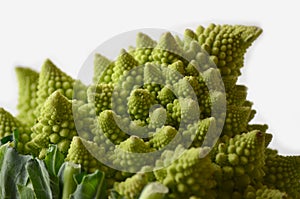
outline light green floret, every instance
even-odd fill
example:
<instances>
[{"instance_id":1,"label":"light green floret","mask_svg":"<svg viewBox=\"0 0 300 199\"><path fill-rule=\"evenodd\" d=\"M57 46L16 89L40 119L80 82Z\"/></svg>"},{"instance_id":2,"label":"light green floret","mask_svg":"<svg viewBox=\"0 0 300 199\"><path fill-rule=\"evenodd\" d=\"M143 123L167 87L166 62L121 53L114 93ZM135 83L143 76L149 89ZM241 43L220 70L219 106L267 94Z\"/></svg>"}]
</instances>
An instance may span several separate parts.
<instances>
[{"instance_id":1,"label":"light green floret","mask_svg":"<svg viewBox=\"0 0 300 199\"><path fill-rule=\"evenodd\" d=\"M150 157L145 156L145 153L149 153L154 151L154 149L150 147L149 143L144 142L143 139L140 138L136 136L130 136L129 138L117 145L112 156L111 157L112 162L113 160L113 164L121 167L127 171L133 173L137 173L135 172L140 171L143 166L153 166L153 162L154 160L149 156Z\"/></svg>"},{"instance_id":2,"label":"light green floret","mask_svg":"<svg viewBox=\"0 0 300 199\"><path fill-rule=\"evenodd\" d=\"M264 175L263 169L265 156L264 154L265 144L265 134L259 131L255 130L241 135L237 135L233 138L231 138L225 143L220 143L218 146L218 151L215 157L214 161L221 167L222 171L222 178L218 182L218 187L217 189L221 197L225 193L230 196L235 192L243 192L250 183L261 182Z\"/></svg>"},{"instance_id":3,"label":"light green floret","mask_svg":"<svg viewBox=\"0 0 300 199\"><path fill-rule=\"evenodd\" d=\"M113 83L117 83L118 82L120 77L123 76L126 71L129 71L135 67L136 67L140 64L134 59L134 57L127 52L125 51L127 50L122 49L116 61L115 60L115 65L113 68L112 81Z\"/></svg>"},{"instance_id":4,"label":"light green floret","mask_svg":"<svg viewBox=\"0 0 300 199\"><path fill-rule=\"evenodd\" d=\"M22 126L21 122L13 116L3 108L0 108L0 139L2 139L4 137L11 135L13 132L15 130Z\"/></svg>"},{"instance_id":5,"label":"light green floret","mask_svg":"<svg viewBox=\"0 0 300 199\"><path fill-rule=\"evenodd\" d=\"M157 65L150 63L146 63L144 67L144 77L143 88L147 89L155 99L156 97L163 86L165 81L164 82L164 77L162 74L161 67Z\"/></svg>"},{"instance_id":6,"label":"light green floret","mask_svg":"<svg viewBox=\"0 0 300 199\"><path fill-rule=\"evenodd\" d=\"M188 77L190 76L186 76L178 81L178 82L173 85L174 91L177 98L188 98L192 99L197 100L197 91L195 91L191 84L192 82L192 80ZM197 89L196 84L194 84L195 88L196 89ZM197 81L196 78L195 80Z\"/></svg>"},{"instance_id":7,"label":"light green floret","mask_svg":"<svg viewBox=\"0 0 300 199\"><path fill-rule=\"evenodd\" d=\"M176 97L172 90L173 90L171 85L169 84L165 85L158 93L157 98L160 104L164 106L165 108L168 103L172 103L176 98Z\"/></svg>"},{"instance_id":8,"label":"light green floret","mask_svg":"<svg viewBox=\"0 0 300 199\"><path fill-rule=\"evenodd\" d=\"M171 33L169 32L165 32L167 33L162 34L157 45L153 50L152 53L152 57L154 61L160 64L171 64L180 59L182 59L183 53L182 49L181 48L177 43L175 39Z\"/></svg>"},{"instance_id":9,"label":"light green floret","mask_svg":"<svg viewBox=\"0 0 300 199\"><path fill-rule=\"evenodd\" d=\"M112 105L111 100L114 89L113 85L111 84L107 84L101 83L99 84L90 86L87 91L88 103L90 103L94 105L96 114L98 116L102 111L106 110L111 109Z\"/></svg>"},{"instance_id":10,"label":"light green floret","mask_svg":"<svg viewBox=\"0 0 300 199\"><path fill-rule=\"evenodd\" d=\"M149 116L150 122L149 120L149 125L148 125L150 129L155 129L163 127L166 122L167 118L167 113L165 108L163 107L157 107L159 108L155 108L151 113L150 111L150 118Z\"/></svg>"},{"instance_id":11,"label":"light green floret","mask_svg":"<svg viewBox=\"0 0 300 199\"><path fill-rule=\"evenodd\" d=\"M138 173L137 173L131 177L122 182L118 182L114 184L114 188L121 196L125 196L126 198L127 199L134 199L138 198L144 188L151 180L150 174L141 172L140 172Z\"/></svg>"},{"instance_id":12,"label":"light green floret","mask_svg":"<svg viewBox=\"0 0 300 199\"><path fill-rule=\"evenodd\" d=\"M0 139L1 139L7 136L12 135L15 130L17 130L18 134L18 145L14 147L16 147L19 153L24 154L28 154L29 152L27 148L25 146L26 143L30 141L31 137L31 132L28 126L27 126L20 121L3 108L0 108Z\"/></svg>"},{"instance_id":13,"label":"light green floret","mask_svg":"<svg viewBox=\"0 0 300 199\"><path fill-rule=\"evenodd\" d=\"M185 151L180 158L176 160L169 166L161 169L165 171L165 178L158 178L164 185L168 187L170 191L167 198L187 198L191 196L196 196L202 198L215 198L215 194L213 190L217 183L214 176L219 169L217 166L212 163L209 156L202 157L201 153L206 153L206 150L210 150L207 148L192 148ZM159 171L155 171L155 176L159 175L164 174Z\"/></svg>"},{"instance_id":14,"label":"light green floret","mask_svg":"<svg viewBox=\"0 0 300 199\"><path fill-rule=\"evenodd\" d=\"M104 143L108 144L110 142L114 143L113 144L113 145L117 145L128 138L129 136L126 134L129 123L129 122L124 119L123 119L118 116L111 110L106 110L102 112L101 112L99 116L97 118L95 122L96 122L93 129L92 130L94 137L94 141L100 146ZM123 131L125 130L126 132Z\"/></svg>"},{"instance_id":15,"label":"light green floret","mask_svg":"<svg viewBox=\"0 0 300 199\"><path fill-rule=\"evenodd\" d=\"M252 26L232 25L218 25L212 24L205 28L201 26L197 28L196 33L198 36L198 41L201 46L212 56L221 72L222 76L240 76L240 69L243 65L244 59L244 55L246 51L256 38L260 35L262 31L260 28Z\"/></svg>"},{"instance_id":16,"label":"light green floret","mask_svg":"<svg viewBox=\"0 0 300 199\"><path fill-rule=\"evenodd\" d=\"M165 66L167 67L162 67L162 75L164 78L164 85L173 85L178 82L178 81L184 77L184 65L182 61L180 60L178 60L173 63L168 65Z\"/></svg>"},{"instance_id":17,"label":"light green floret","mask_svg":"<svg viewBox=\"0 0 300 199\"><path fill-rule=\"evenodd\" d=\"M236 85L235 87L228 92L227 91L226 96L227 104L230 105L242 106L246 100L247 94L247 87L243 85Z\"/></svg>"},{"instance_id":18,"label":"light green floret","mask_svg":"<svg viewBox=\"0 0 300 199\"><path fill-rule=\"evenodd\" d=\"M112 61L107 58L104 56L100 54L96 53L94 57L94 71L93 82L94 84L98 84L100 80L101 82L108 79L104 77L107 75L103 75L106 73L109 74L109 69L111 65L112 67Z\"/></svg>"},{"instance_id":19,"label":"light green floret","mask_svg":"<svg viewBox=\"0 0 300 199\"><path fill-rule=\"evenodd\" d=\"M175 99L173 103L171 103L167 104L167 125L171 125L177 129L181 125L182 128L186 128L188 124L192 124L200 118L200 112L198 104L198 102L190 98L178 98L180 99Z\"/></svg>"},{"instance_id":20,"label":"light green floret","mask_svg":"<svg viewBox=\"0 0 300 199\"><path fill-rule=\"evenodd\" d=\"M238 134L240 134L247 131L247 126L249 119L251 111L251 109L250 107L240 106L235 106L231 105L233 106L227 106L227 112L224 127L222 133L224 135L228 135L226 136L232 137Z\"/></svg>"},{"instance_id":21,"label":"light green floret","mask_svg":"<svg viewBox=\"0 0 300 199\"><path fill-rule=\"evenodd\" d=\"M173 140L177 133L177 131L174 127L170 126L164 126L161 128L156 130L156 131L152 136L150 139L149 143L151 147L157 149L155 150L160 150L164 148L165 146L169 145L169 143Z\"/></svg>"},{"instance_id":22,"label":"light green floret","mask_svg":"<svg viewBox=\"0 0 300 199\"><path fill-rule=\"evenodd\" d=\"M210 117L199 121L195 123L188 126L188 129L183 132L183 136L188 136L184 138L189 142L190 142L192 147L212 146L217 138L218 138L217 131L216 119L214 117Z\"/></svg>"},{"instance_id":23,"label":"light green floret","mask_svg":"<svg viewBox=\"0 0 300 199\"><path fill-rule=\"evenodd\" d=\"M92 140L94 136L91 132L91 128L94 123L96 114L95 112L95 108L93 104L82 102L84 101L76 100L72 100L72 112L76 126L76 130L79 136L87 140Z\"/></svg>"},{"instance_id":24,"label":"light green floret","mask_svg":"<svg viewBox=\"0 0 300 199\"><path fill-rule=\"evenodd\" d=\"M151 62L152 60L152 56L151 54L153 50L157 44L156 41L152 40L148 35L142 33L138 33L136 39L136 48L134 51L134 55L135 59L140 63L138 64L143 64L147 62Z\"/></svg>"},{"instance_id":25,"label":"light green floret","mask_svg":"<svg viewBox=\"0 0 300 199\"><path fill-rule=\"evenodd\" d=\"M86 99L86 90L84 86L78 81L76 81L56 67L48 58L44 63L41 70L39 78L37 96L37 103L38 105L35 111L36 118L37 117L38 117L40 113L41 108L46 100L53 92L58 91L63 95L69 99L77 99L85 101ZM73 87L75 88L75 92L73 91Z\"/></svg>"},{"instance_id":26,"label":"light green floret","mask_svg":"<svg viewBox=\"0 0 300 199\"><path fill-rule=\"evenodd\" d=\"M283 199L287 198L287 194L276 189L271 189L266 186L263 186L259 188L258 189L251 186L248 186L245 192L244 197L246 199Z\"/></svg>"},{"instance_id":27,"label":"light green floret","mask_svg":"<svg viewBox=\"0 0 300 199\"><path fill-rule=\"evenodd\" d=\"M33 125L35 122L36 117L35 116L34 111L37 105L36 98L37 100L37 89L38 85L39 73L29 68L21 67L16 67L15 70L17 76L19 91L18 103L17 108L19 112L17 118L26 123L29 125Z\"/></svg>"},{"instance_id":28,"label":"light green floret","mask_svg":"<svg viewBox=\"0 0 300 199\"><path fill-rule=\"evenodd\" d=\"M28 143L28 147L32 149L34 154L40 156L38 157L43 158L45 154L44 154L49 146L49 144L57 144L59 150L64 154L68 153L67 152L73 136L77 135L72 112L72 102L62 95L59 91L56 91L48 97L41 110L41 114L38 118L38 122L32 127L33 134L32 135L33 139Z\"/></svg>"},{"instance_id":29,"label":"light green floret","mask_svg":"<svg viewBox=\"0 0 300 199\"><path fill-rule=\"evenodd\" d=\"M184 78L190 85L189 90L191 86L192 90L189 92L193 92L193 93L192 97L196 96L198 100L199 98L200 100L201 96L205 93L204 92L202 89L200 83L199 85L198 77L194 76L185 76Z\"/></svg>"},{"instance_id":30,"label":"light green floret","mask_svg":"<svg viewBox=\"0 0 300 199\"><path fill-rule=\"evenodd\" d=\"M283 156L276 153L278 152L273 150L267 149L266 152L266 159L265 163L264 170L266 174L264 178L263 183L270 188L278 189L283 192L286 192L290 198L300 198L300 156Z\"/></svg>"},{"instance_id":31,"label":"light green floret","mask_svg":"<svg viewBox=\"0 0 300 199\"><path fill-rule=\"evenodd\" d=\"M221 76L219 70L215 68L210 68L202 73L202 75L207 87L211 90L222 91L224 91L223 81Z\"/></svg>"},{"instance_id":32,"label":"light green floret","mask_svg":"<svg viewBox=\"0 0 300 199\"><path fill-rule=\"evenodd\" d=\"M214 91L208 92L204 91L206 92L198 99L199 106L201 111L201 119L202 119L213 116L217 118L222 118L225 113L226 115L226 97L225 93L218 91Z\"/></svg>"},{"instance_id":33,"label":"light green floret","mask_svg":"<svg viewBox=\"0 0 300 199\"><path fill-rule=\"evenodd\" d=\"M131 92L131 93L127 103L128 107L128 112L133 120L139 120L147 122L146 121L148 117L149 119L149 111L151 107L155 104L155 100L154 98L148 90L144 89L136 89Z\"/></svg>"},{"instance_id":34,"label":"light green floret","mask_svg":"<svg viewBox=\"0 0 300 199\"><path fill-rule=\"evenodd\" d=\"M71 143L65 160L69 162L71 162L75 164L80 164L83 170L89 173L93 173L94 172L98 169L100 169L100 164L97 159L93 156L92 156L88 150L85 145L86 143L87 145L88 141L85 141L85 144L83 143L82 138L78 137L79 136L74 136ZM95 145L91 142L89 142L89 144L94 145L95 148L97 148L97 145Z\"/></svg>"},{"instance_id":35,"label":"light green floret","mask_svg":"<svg viewBox=\"0 0 300 199\"><path fill-rule=\"evenodd\" d=\"M177 83L180 79L184 78L185 72L186 74L184 63L180 60L177 61L173 63L168 65L166 69L165 67L164 73L166 77L166 84L170 84L173 85ZM198 74L193 74L196 75Z\"/></svg>"}]
</instances>

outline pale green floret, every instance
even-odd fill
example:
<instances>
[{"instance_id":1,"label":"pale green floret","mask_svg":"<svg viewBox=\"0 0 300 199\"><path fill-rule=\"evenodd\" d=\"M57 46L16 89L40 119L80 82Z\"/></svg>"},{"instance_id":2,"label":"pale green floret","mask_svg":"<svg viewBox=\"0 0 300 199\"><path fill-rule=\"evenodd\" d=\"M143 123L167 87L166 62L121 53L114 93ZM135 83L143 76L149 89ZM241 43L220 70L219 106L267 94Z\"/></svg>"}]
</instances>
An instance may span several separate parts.
<instances>
[{"instance_id":1,"label":"pale green floret","mask_svg":"<svg viewBox=\"0 0 300 199\"><path fill-rule=\"evenodd\" d=\"M169 143L173 140L177 133L177 131L174 127L170 126L165 126L160 129L157 129L157 130L150 139L149 143L151 147L157 149L155 150L160 150L164 148L165 146L169 145Z\"/></svg>"},{"instance_id":2,"label":"pale green floret","mask_svg":"<svg viewBox=\"0 0 300 199\"><path fill-rule=\"evenodd\" d=\"M3 108L0 108L0 139L2 139L4 137L8 136L12 134L14 130L18 129L21 125L20 121L13 116Z\"/></svg>"},{"instance_id":3,"label":"pale green floret","mask_svg":"<svg viewBox=\"0 0 300 199\"><path fill-rule=\"evenodd\" d=\"M148 166L152 166L154 160L150 158L152 157L143 156L143 154L152 152L155 150L154 149L150 147L149 143L144 142L143 139L140 138L136 136L130 136L129 138L117 145L111 158L111 161L112 159L114 165L119 165L123 168L126 168L126 171L128 171L132 173L136 173L137 171L141 170L142 167L148 165Z\"/></svg>"},{"instance_id":4,"label":"pale green floret","mask_svg":"<svg viewBox=\"0 0 300 199\"><path fill-rule=\"evenodd\" d=\"M266 186L263 186L259 188L258 189L252 186L248 186L244 194L244 198L247 199L283 199L288 198L286 193L280 191L276 189L271 189Z\"/></svg>"},{"instance_id":5,"label":"pale green floret","mask_svg":"<svg viewBox=\"0 0 300 199\"><path fill-rule=\"evenodd\" d=\"M198 38L197 40L204 50L205 49L216 61L216 63L221 72L222 76L240 76L240 69L243 65L244 59L244 55L246 51L255 39L260 35L262 31L260 28L252 26L232 25L216 25L212 24L206 28L202 32L203 27L199 27L198 30L202 30L200 31L196 31Z\"/></svg>"},{"instance_id":6,"label":"pale green floret","mask_svg":"<svg viewBox=\"0 0 300 199\"><path fill-rule=\"evenodd\" d=\"M153 50L157 44L156 41L152 40L149 36L143 33L138 33L136 37L136 49L134 49L134 54L133 52L135 59L140 63L138 64L143 64L152 61L152 56L151 54Z\"/></svg>"},{"instance_id":7,"label":"pale green floret","mask_svg":"<svg viewBox=\"0 0 300 199\"><path fill-rule=\"evenodd\" d=\"M91 127L95 122L95 118L96 114L94 105L90 103L86 103L82 101L78 100L72 100L72 113L74 118L74 122L69 125L75 125L76 123L76 129L72 134L77 131L78 135L83 138L87 140L92 140L94 136L91 131ZM62 126L67 127L70 123L66 122Z\"/></svg>"},{"instance_id":8,"label":"pale green floret","mask_svg":"<svg viewBox=\"0 0 300 199\"><path fill-rule=\"evenodd\" d=\"M122 182L118 182L114 184L114 189L121 195L126 197L126 199L134 199L138 198L142 191L145 186L151 181L148 180L150 180L147 173L145 173L139 172L141 173L137 173L131 177Z\"/></svg>"},{"instance_id":9,"label":"pale green floret","mask_svg":"<svg viewBox=\"0 0 300 199\"><path fill-rule=\"evenodd\" d=\"M99 169L101 165L95 157L91 155L89 151L88 151L81 138L77 136L74 136L71 143L65 160L71 162L75 164L80 164L85 171L91 173L92 173L98 169ZM90 144L94 145L94 147L98 147L97 146L90 142Z\"/></svg>"},{"instance_id":10,"label":"pale green floret","mask_svg":"<svg viewBox=\"0 0 300 199\"><path fill-rule=\"evenodd\" d=\"M253 26L211 24L206 28L199 26L196 30L186 29L182 38L169 32L163 33L157 43L144 33L138 33L136 39L136 47L130 46L127 51L123 48L116 60L110 60L102 55L95 53L93 83L87 87L78 80L72 78L58 68L48 58L43 64L40 73L25 67L16 67L19 89L18 114L17 119L0 107L0 145L8 141L9 146L14 146L18 153L29 155L43 159L49 152L49 146L55 145L64 156L71 173L78 172L81 167L84 173L103 172L105 178L104 187L109 197L120 194L120 198L145 199L201 199L221 199L300 198L300 156L280 156L277 151L266 148L272 140L272 135L267 132L268 126L264 124L249 124L256 114L252 102L247 99L247 86L237 84L244 62L244 56L249 46L263 32L260 28ZM70 186L75 187L80 176L65 176L71 182ZM69 197L76 188L68 190L63 197ZM77 168L70 168L76 164L81 165Z\"/></svg>"},{"instance_id":11,"label":"pale green floret","mask_svg":"<svg viewBox=\"0 0 300 199\"><path fill-rule=\"evenodd\" d=\"M15 70L17 76L18 84L19 90L18 88L19 95L17 108L19 112L17 118L26 123L29 125L33 125L35 123L36 117L34 113L34 111L37 105L36 98L37 100L37 90L39 78L39 73L29 68L21 67L16 67Z\"/></svg>"},{"instance_id":12,"label":"pale green floret","mask_svg":"<svg viewBox=\"0 0 300 199\"><path fill-rule=\"evenodd\" d=\"M113 68L112 81L113 83L117 83L118 82L120 77L127 71L129 71L135 67L136 67L140 64L134 59L134 57L127 52L123 49L122 49L115 63L115 65Z\"/></svg>"},{"instance_id":13,"label":"pale green floret","mask_svg":"<svg viewBox=\"0 0 300 199\"><path fill-rule=\"evenodd\" d=\"M187 76L182 79L181 79L176 83L173 86L175 94L177 98L188 98L196 100L197 99L197 95L195 90L194 90L189 81L188 76Z\"/></svg>"},{"instance_id":14,"label":"pale green floret","mask_svg":"<svg viewBox=\"0 0 300 199\"><path fill-rule=\"evenodd\" d=\"M89 87L87 91L88 103L90 103L94 105L96 115L99 115L102 111L106 110L111 109L112 105L111 100L114 88L112 84L108 84L100 83L102 84L93 85Z\"/></svg>"},{"instance_id":15,"label":"pale green floret","mask_svg":"<svg viewBox=\"0 0 300 199\"><path fill-rule=\"evenodd\" d=\"M102 112L101 112L99 116L97 118L95 122L96 122L93 129L92 130L94 137L94 142L96 142L101 147L102 143L111 142L115 145L117 145L128 138L129 136L123 131L127 129L129 124L124 120L117 115L111 110L106 110Z\"/></svg>"},{"instance_id":16,"label":"pale green floret","mask_svg":"<svg viewBox=\"0 0 300 199\"><path fill-rule=\"evenodd\" d=\"M220 166L222 170L222 177L218 182L218 186L217 190L219 194L226 193L231 195L236 191L240 193L249 185L250 185L251 181L261 182L264 175L263 169L265 156L264 157L265 141L265 134L259 131L255 130L250 132L235 136L234 138L230 138L226 143L220 143L218 147L218 151L216 155L214 155L216 164Z\"/></svg>"},{"instance_id":17,"label":"pale green floret","mask_svg":"<svg viewBox=\"0 0 300 199\"><path fill-rule=\"evenodd\" d=\"M283 192L286 192L290 198L300 198L300 156L283 156L276 153L278 152L268 149L267 148L266 153L266 158L264 167L264 171L266 174L262 182L270 188L278 189Z\"/></svg>"},{"instance_id":18,"label":"pale green floret","mask_svg":"<svg viewBox=\"0 0 300 199\"><path fill-rule=\"evenodd\" d=\"M168 103L172 103L176 98L176 97L172 90L173 90L171 85L168 84L164 86L158 93L157 98L160 104L166 107L166 106Z\"/></svg>"},{"instance_id":19,"label":"pale green floret","mask_svg":"<svg viewBox=\"0 0 300 199\"><path fill-rule=\"evenodd\" d=\"M166 122L167 118L167 116L166 109L162 107L160 107L155 109L150 113L150 115L149 128L154 129L163 127Z\"/></svg>"},{"instance_id":20,"label":"pale green floret","mask_svg":"<svg viewBox=\"0 0 300 199\"><path fill-rule=\"evenodd\" d=\"M149 116L149 111L152 105L153 106L155 104L155 100L149 91L145 89L136 89L131 92L131 93L127 103L128 107L128 111L130 115L133 120L137 120L146 121L146 120Z\"/></svg>"},{"instance_id":21,"label":"pale green floret","mask_svg":"<svg viewBox=\"0 0 300 199\"><path fill-rule=\"evenodd\" d=\"M157 95L163 86L165 82L164 80L164 76L162 74L161 67L158 65L153 64L149 63L146 63L144 67L144 75L143 88L147 89L151 94L154 97L152 98L156 98Z\"/></svg>"},{"instance_id":22,"label":"pale green floret","mask_svg":"<svg viewBox=\"0 0 300 199\"><path fill-rule=\"evenodd\" d=\"M104 56L100 54L96 53L94 57L94 70L93 83L97 85L101 78L101 77L105 77L104 76L105 71L107 71L109 67L112 63L113 62Z\"/></svg>"},{"instance_id":23,"label":"pale green floret","mask_svg":"<svg viewBox=\"0 0 300 199\"><path fill-rule=\"evenodd\" d=\"M236 136L234 135L240 134L247 131L247 126L249 119L248 121L251 112L251 108L242 106L235 106L231 105L233 106L227 106L227 111L226 118L223 131L222 130L223 135L227 135L231 137Z\"/></svg>"},{"instance_id":24,"label":"pale green floret","mask_svg":"<svg viewBox=\"0 0 300 199\"><path fill-rule=\"evenodd\" d=\"M243 85L236 85L235 87L228 92L227 91L226 96L227 104L230 105L242 106L246 100L247 94L247 87Z\"/></svg>"},{"instance_id":25,"label":"pale green floret","mask_svg":"<svg viewBox=\"0 0 300 199\"><path fill-rule=\"evenodd\" d=\"M38 155L39 151L43 149L47 149L49 146L49 144L57 144L59 149L62 153L66 154L73 136L77 135L74 122L72 111L72 102L62 95L59 91L56 91L49 96L41 109L41 113L37 121L38 121L32 128L33 134L33 138L28 144L27 142L28 147L33 149L35 154ZM40 153L39 157L43 158Z\"/></svg>"},{"instance_id":26,"label":"pale green floret","mask_svg":"<svg viewBox=\"0 0 300 199\"><path fill-rule=\"evenodd\" d=\"M162 64L171 64L178 60L182 58L183 54L183 52L181 48L177 43L175 39L171 33L169 32L165 32L167 33L162 34L157 45L153 50L152 53L152 57L155 62Z\"/></svg>"},{"instance_id":27,"label":"pale green floret","mask_svg":"<svg viewBox=\"0 0 300 199\"><path fill-rule=\"evenodd\" d=\"M202 73L202 75L206 84L206 85L210 90L223 91L224 89L223 85L223 81L218 69L212 68L209 69Z\"/></svg>"},{"instance_id":28,"label":"pale green floret","mask_svg":"<svg viewBox=\"0 0 300 199\"><path fill-rule=\"evenodd\" d=\"M18 131L18 145L14 147L16 147L18 151L22 154L27 154L31 152L26 148L25 144L31 140L31 132L28 126L27 126L20 121L3 108L0 108L0 140L5 137L8 136L13 135L14 131Z\"/></svg>"},{"instance_id":29,"label":"pale green floret","mask_svg":"<svg viewBox=\"0 0 300 199\"><path fill-rule=\"evenodd\" d=\"M39 78L37 96L37 106L35 111L35 115L37 118L40 114L41 109L44 103L49 96L56 91L58 91L63 95L69 99L73 99L86 100L85 87L78 81L76 81L71 77L66 74L58 68L48 59L44 62L44 63L41 70ZM75 92L74 93L73 87L75 88Z\"/></svg>"},{"instance_id":30,"label":"pale green floret","mask_svg":"<svg viewBox=\"0 0 300 199\"><path fill-rule=\"evenodd\" d=\"M178 98L180 99L175 99L173 103L171 103L167 104L167 125L170 125L178 129L180 125L182 128L186 128L188 124L192 124L198 120L200 116L199 114L200 112L198 104L198 102L190 98Z\"/></svg>"},{"instance_id":31,"label":"pale green floret","mask_svg":"<svg viewBox=\"0 0 300 199\"><path fill-rule=\"evenodd\" d=\"M195 196L203 198L215 198L215 194L213 188L218 184L214 178L214 174L220 169L214 165L211 161L209 156L201 157L201 153L206 153L207 148L192 148L187 150L176 160L172 164L165 168L160 169L165 171L165 177L161 178L161 182L165 185L170 189L168 196L168 198L187 198L191 196ZM155 171L155 175L161 175L163 171L157 170L159 171Z\"/></svg>"},{"instance_id":32,"label":"pale green floret","mask_svg":"<svg viewBox=\"0 0 300 199\"><path fill-rule=\"evenodd\" d=\"M206 118L188 126L188 129L183 132L183 136L187 136L184 138L189 142L190 142L192 147L211 146L212 146L215 141L218 137L217 132L217 128L216 119L213 117L209 117L211 118Z\"/></svg>"}]
</instances>

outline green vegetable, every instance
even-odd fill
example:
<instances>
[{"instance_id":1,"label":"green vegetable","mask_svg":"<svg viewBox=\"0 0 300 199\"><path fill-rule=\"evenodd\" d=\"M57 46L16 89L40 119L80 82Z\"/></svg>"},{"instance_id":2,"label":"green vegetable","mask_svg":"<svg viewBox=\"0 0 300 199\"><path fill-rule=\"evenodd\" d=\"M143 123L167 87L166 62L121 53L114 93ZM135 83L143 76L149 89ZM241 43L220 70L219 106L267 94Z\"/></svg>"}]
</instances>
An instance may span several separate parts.
<instances>
[{"instance_id":1,"label":"green vegetable","mask_svg":"<svg viewBox=\"0 0 300 199\"><path fill-rule=\"evenodd\" d=\"M207 27L199 26L196 30L186 29L182 38L169 32L163 33L158 41L143 33L137 33L136 46L121 50L116 60L111 60L100 54L94 55L94 73L91 85L84 85L79 81L69 76L48 59L43 63L40 73L25 67L17 67L16 72L19 85L18 115L14 116L0 107L0 198L19 198L23 199L50 198L58 199L77 198L145 199L180 198L196 199L205 198L211 199L244 198L300 198L300 156L283 156L269 147L272 137L266 124L250 124L256 113L252 102L247 99L247 86L236 84L244 63L244 56L248 48L262 32L260 28L253 26L212 24Z\"/></svg>"}]
</instances>

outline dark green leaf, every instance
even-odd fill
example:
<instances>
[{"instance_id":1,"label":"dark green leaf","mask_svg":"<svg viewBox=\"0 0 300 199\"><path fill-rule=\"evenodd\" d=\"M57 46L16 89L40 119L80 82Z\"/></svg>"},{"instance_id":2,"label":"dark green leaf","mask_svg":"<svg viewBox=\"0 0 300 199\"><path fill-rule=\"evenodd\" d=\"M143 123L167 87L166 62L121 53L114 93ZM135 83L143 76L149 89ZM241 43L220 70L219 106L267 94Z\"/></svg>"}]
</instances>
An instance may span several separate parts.
<instances>
[{"instance_id":1,"label":"dark green leaf","mask_svg":"<svg viewBox=\"0 0 300 199\"><path fill-rule=\"evenodd\" d=\"M5 137L3 137L0 141L0 146L5 144L9 142L12 142L13 140L13 135L9 135Z\"/></svg>"},{"instance_id":2,"label":"dark green leaf","mask_svg":"<svg viewBox=\"0 0 300 199\"><path fill-rule=\"evenodd\" d=\"M36 199L34 192L32 189L23 185L18 185L18 191L20 199Z\"/></svg>"},{"instance_id":3,"label":"dark green leaf","mask_svg":"<svg viewBox=\"0 0 300 199\"><path fill-rule=\"evenodd\" d=\"M0 147L0 198L2 199L6 199L16 198L18 193L17 189L17 185L26 185L26 184L28 180L28 174L25 168L25 164L26 164L28 160L33 159L29 156L19 155L16 151L16 150L10 147L7 144Z\"/></svg>"},{"instance_id":4,"label":"dark green leaf","mask_svg":"<svg viewBox=\"0 0 300 199\"><path fill-rule=\"evenodd\" d=\"M74 199L92 199L90 198L96 199L100 199L107 198L106 195L106 187L104 177L105 179L104 173L98 170L91 174L89 174L83 177L82 181L77 187L76 191L72 194L71 198Z\"/></svg>"},{"instance_id":5,"label":"dark green leaf","mask_svg":"<svg viewBox=\"0 0 300 199\"><path fill-rule=\"evenodd\" d=\"M49 175L43 162L43 161L36 159L30 159L26 165L26 168L28 172L33 188L35 194L37 198L50 199L52 199L52 194L50 186L50 180Z\"/></svg>"},{"instance_id":6,"label":"dark green leaf","mask_svg":"<svg viewBox=\"0 0 300 199\"><path fill-rule=\"evenodd\" d=\"M53 199L57 199L61 198L61 192L60 181L58 175L59 170L64 161L64 156L58 149L56 145L51 145L49 148L44 161L48 171L50 179L50 185L52 192L53 196Z\"/></svg>"},{"instance_id":7,"label":"dark green leaf","mask_svg":"<svg viewBox=\"0 0 300 199\"><path fill-rule=\"evenodd\" d=\"M76 175L75 176L75 182L79 185L82 181L84 176L88 175L87 174L86 172L82 172Z\"/></svg>"},{"instance_id":8,"label":"dark green leaf","mask_svg":"<svg viewBox=\"0 0 300 199\"><path fill-rule=\"evenodd\" d=\"M19 133L18 129L15 129L13 132L13 139L15 148L17 148L19 140Z\"/></svg>"}]
</instances>

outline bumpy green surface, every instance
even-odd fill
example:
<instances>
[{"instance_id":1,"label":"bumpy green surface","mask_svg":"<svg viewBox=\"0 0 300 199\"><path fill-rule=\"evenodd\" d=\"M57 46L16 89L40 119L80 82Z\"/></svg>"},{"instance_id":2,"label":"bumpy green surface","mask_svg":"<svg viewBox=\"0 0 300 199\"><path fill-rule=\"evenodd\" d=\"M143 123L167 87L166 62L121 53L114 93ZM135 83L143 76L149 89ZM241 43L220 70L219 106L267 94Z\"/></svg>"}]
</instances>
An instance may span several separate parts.
<instances>
[{"instance_id":1,"label":"bumpy green surface","mask_svg":"<svg viewBox=\"0 0 300 199\"><path fill-rule=\"evenodd\" d=\"M19 96L17 108L18 108L19 113L17 117L21 120L25 122L29 125L33 125L35 122L36 117L35 116L34 111L37 105L37 90L39 78L39 73L29 68L22 67L18 67L15 69L18 81L19 91Z\"/></svg>"},{"instance_id":2,"label":"bumpy green surface","mask_svg":"<svg viewBox=\"0 0 300 199\"><path fill-rule=\"evenodd\" d=\"M269 148L266 152L266 163L264 166L264 170L266 174L263 181L267 186L272 188L281 190L282 192L286 192L290 197L295 198L300 198L300 166L299 168L300 160L300 156L284 156L280 155L275 151L271 151Z\"/></svg>"},{"instance_id":3,"label":"bumpy green surface","mask_svg":"<svg viewBox=\"0 0 300 199\"><path fill-rule=\"evenodd\" d=\"M14 131L17 131L18 133L18 144L16 147L20 153L22 153L26 154L30 152L30 150L26 147L26 143L30 141L31 137L31 132L29 126L26 125L20 121L4 109L0 107L0 139L4 138L4 137L12 135Z\"/></svg>"},{"instance_id":4,"label":"bumpy green surface","mask_svg":"<svg viewBox=\"0 0 300 199\"><path fill-rule=\"evenodd\" d=\"M247 100L247 86L236 84L244 63L244 55L255 39L261 34L262 30L254 26L232 25L218 25L212 24L207 27L199 26L196 30L186 29L182 38L166 31L157 41L143 33L137 33L136 46L127 50L121 49L119 56L114 60L110 60L103 55L96 54L94 58L94 68L93 83L87 87L62 71L49 60L45 61L39 73L27 68L18 67L16 71L19 83L18 120L3 109L0 109L0 138L11 134L17 128L19 132L19 140L17 150L21 153L34 155L43 158L50 144L57 144L60 151L66 156L66 160L81 165L86 172L90 173L98 169L105 172L108 192L112 188L126 198L137 198L147 184L158 181L167 187L169 191L164 198L187 198L191 199L210 198L224 199L235 198L300 198L300 164L299 157L288 157L280 155L268 148L272 138L267 125L250 123L256 112L252 107L253 103ZM113 168L106 166L104 162L109 162ZM154 155L148 155L156 152L161 152Z\"/></svg>"},{"instance_id":5,"label":"bumpy green surface","mask_svg":"<svg viewBox=\"0 0 300 199\"><path fill-rule=\"evenodd\" d=\"M72 139L77 133L74 122L72 111L72 103L57 90L48 97L41 110L41 114L38 118L38 122L31 128L33 132L31 141L27 143L28 147L33 149L39 157L43 157L46 151L50 144L57 144L60 151L66 154Z\"/></svg>"}]
</instances>

